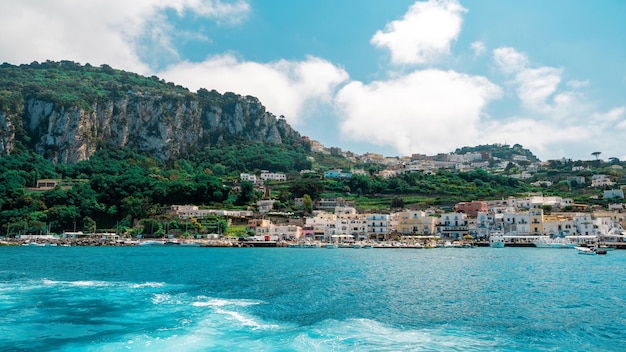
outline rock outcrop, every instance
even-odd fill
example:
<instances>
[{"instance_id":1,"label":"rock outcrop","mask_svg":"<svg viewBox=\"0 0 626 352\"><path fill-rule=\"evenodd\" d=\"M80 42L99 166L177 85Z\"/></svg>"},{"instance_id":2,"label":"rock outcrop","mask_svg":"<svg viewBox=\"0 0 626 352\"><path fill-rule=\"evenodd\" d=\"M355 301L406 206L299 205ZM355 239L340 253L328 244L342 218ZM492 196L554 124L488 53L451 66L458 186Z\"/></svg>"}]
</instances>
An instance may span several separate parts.
<instances>
[{"instance_id":1,"label":"rock outcrop","mask_svg":"<svg viewBox=\"0 0 626 352\"><path fill-rule=\"evenodd\" d=\"M16 104L11 108L0 109L0 154L9 154L14 149L16 138L22 140L47 159L57 163L73 163L88 159L101 146L130 147L162 159L173 159L215 144L229 144L246 142L293 143L300 140L301 136L287 124L283 118L275 118L256 98L228 93L222 95L213 91L204 95L192 93L184 94L175 93L157 96L138 92L127 92L115 96L100 98L89 106L61 106L41 98L25 98L22 104Z\"/></svg>"}]
</instances>

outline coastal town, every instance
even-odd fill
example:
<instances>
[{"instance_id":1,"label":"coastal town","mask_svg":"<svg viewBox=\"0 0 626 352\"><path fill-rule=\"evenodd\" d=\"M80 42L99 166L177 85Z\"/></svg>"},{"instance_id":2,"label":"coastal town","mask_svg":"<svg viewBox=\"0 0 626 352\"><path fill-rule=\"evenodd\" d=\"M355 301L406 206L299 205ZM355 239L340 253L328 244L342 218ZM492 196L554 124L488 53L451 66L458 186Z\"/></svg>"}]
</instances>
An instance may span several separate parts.
<instances>
[{"instance_id":1,"label":"coastal town","mask_svg":"<svg viewBox=\"0 0 626 352\"><path fill-rule=\"evenodd\" d=\"M608 175L594 174L588 179L575 175L566 180L597 189L604 199L613 200L606 208L575 203L573 199L543 195L539 193L518 197L460 202L448 207L436 206L380 212L364 212L358 210L354 201L339 197L323 197L314 201L308 214L300 216L274 208L280 202L270 197L258 200L247 210L214 209L195 205L172 205L166 210L167 216L185 221L196 221L210 216L225 219L228 225L245 225L248 236L237 238L224 233L198 233L182 238L174 234L166 234L158 240L125 234L118 231L85 233L78 231L67 232L57 235L24 235L14 239L5 239L5 243L34 244L95 245L124 245L177 244L228 247L250 247L297 246L318 247L328 244L347 247L377 247L430 248L443 246L486 245L493 233L503 234L506 246L536 246L538 242L551 242L577 244L609 244L619 248L626 247L624 186L617 185ZM371 154L366 156L370 161L387 165L380 176L393 177L409 172L429 172L442 168L462 169L488 167L479 152L461 155L449 154L445 157L431 158L418 157L411 160L391 159ZM287 181L287 174L263 170L257 174L241 173L238 181L252 183L257 191L268 194L267 184L275 185ZM513 164L524 171L511 177L523 178L542 166L538 163L530 163L522 156L515 156ZM362 170L327 170L322 177L327 179L348 178L365 172ZM71 184L53 180L41 180L33 191L42 191L58 187L71 187ZM297 198L293 200L295 207L303 208L304 198ZM491 166L497 170L506 168L509 162ZM583 166L572 166L573 171L585 171ZM302 174L314 171L304 170ZM541 184L549 181L536 181Z\"/></svg>"},{"instance_id":2,"label":"coastal town","mask_svg":"<svg viewBox=\"0 0 626 352\"><path fill-rule=\"evenodd\" d=\"M66 230L61 233L27 233L7 227L7 235L0 239L3 244L46 245L145 245L174 244L225 247L321 247L326 245L350 248L372 247L431 248L446 246L487 246L493 234L502 235L506 246L536 246L548 243L573 245L608 244L617 248L626 248L626 205L624 201L623 168L616 157L606 163L598 159L600 152L592 153L597 159L592 161L554 160L541 162L519 146L497 146L510 153L505 159L486 151L464 151L430 156L415 154L409 157L387 157L373 153L359 155L336 148L327 148L313 140L308 140L316 157L327 155L339 156L354 165L376 165L376 172L356 168L301 170L298 174L258 170L253 173L240 173L238 178L227 185L234 194L241 194L245 183L259 196L243 207L215 207L190 204L173 204L161 209L159 217L187 224L185 230L164 228L160 233L142 230L146 225L136 221L131 227L97 230L95 224L86 231ZM277 199L275 190L293 179L323 180L333 182L354 178L390 180L408 174L435 174L441 171L468 173L476 170L493 175L503 175L504 179L531 184L538 189L550 187L556 182L567 188L588 189L590 204L558 196L547 196L540 192L531 192L518 196L503 196L498 199L462 201L454 204L412 204L374 210L358 207L353 197L323 195L315 198L295 197L288 200ZM40 194L58 189L68 190L89 180L42 179L26 191ZM566 171L555 177L545 179L537 175L547 175L556 168ZM210 218L213 222L213 231L203 228L201 223ZM236 234L225 230L232 227L243 229ZM287 202L291 205L287 210L283 205Z\"/></svg>"}]
</instances>

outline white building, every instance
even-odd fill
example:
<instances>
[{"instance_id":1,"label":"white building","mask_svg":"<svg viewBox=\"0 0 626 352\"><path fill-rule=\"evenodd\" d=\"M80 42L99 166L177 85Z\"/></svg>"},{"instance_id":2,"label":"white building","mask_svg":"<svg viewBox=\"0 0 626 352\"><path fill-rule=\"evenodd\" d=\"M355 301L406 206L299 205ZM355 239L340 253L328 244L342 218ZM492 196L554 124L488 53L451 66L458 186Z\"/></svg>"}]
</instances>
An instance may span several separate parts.
<instances>
[{"instance_id":1,"label":"white building","mask_svg":"<svg viewBox=\"0 0 626 352\"><path fill-rule=\"evenodd\" d=\"M591 187L600 187L611 186L615 184L607 175L593 175L592 178Z\"/></svg>"},{"instance_id":2,"label":"white building","mask_svg":"<svg viewBox=\"0 0 626 352\"><path fill-rule=\"evenodd\" d=\"M256 175L252 174L245 173L241 173L240 175L240 179L242 182L246 181L255 184L257 183L257 179Z\"/></svg>"},{"instance_id":3,"label":"white building","mask_svg":"<svg viewBox=\"0 0 626 352\"><path fill-rule=\"evenodd\" d=\"M366 230L367 236L371 239L384 239L389 233L389 226L390 216L387 214L366 214Z\"/></svg>"},{"instance_id":4,"label":"white building","mask_svg":"<svg viewBox=\"0 0 626 352\"><path fill-rule=\"evenodd\" d=\"M266 181L287 181L286 174L282 173L272 173L268 171L264 170L263 170L260 175L261 180Z\"/></svg>"}]
</instances>

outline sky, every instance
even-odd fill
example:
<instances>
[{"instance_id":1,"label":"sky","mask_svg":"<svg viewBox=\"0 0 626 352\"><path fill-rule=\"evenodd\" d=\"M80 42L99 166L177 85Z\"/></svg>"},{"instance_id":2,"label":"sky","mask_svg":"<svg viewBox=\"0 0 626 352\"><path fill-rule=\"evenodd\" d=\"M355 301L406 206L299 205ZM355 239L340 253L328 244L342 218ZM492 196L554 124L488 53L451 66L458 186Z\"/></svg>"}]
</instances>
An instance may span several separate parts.
<instances>
[{"instance_id":1,"label":"sky","mask_svg":"<svg viewBox=\"0 0 626 352\"><path fill-rule=\"evenodd\" d=\"M600 159L615 157L626 161L626 20L626 0L437 0L419 1L411 0L88 0L1 0L0 5L0 61L16 65L48 60L71 60L82 64L101 65L159 77L196 91L201 88L258 97L269 112L284 117L298 132L325 145L361 154L371 152L391 156L453 152L456 148L486 144L522 144L542 160L560 159L591 160L593 152L601 152Z\"/></svg>"}]
</instances>

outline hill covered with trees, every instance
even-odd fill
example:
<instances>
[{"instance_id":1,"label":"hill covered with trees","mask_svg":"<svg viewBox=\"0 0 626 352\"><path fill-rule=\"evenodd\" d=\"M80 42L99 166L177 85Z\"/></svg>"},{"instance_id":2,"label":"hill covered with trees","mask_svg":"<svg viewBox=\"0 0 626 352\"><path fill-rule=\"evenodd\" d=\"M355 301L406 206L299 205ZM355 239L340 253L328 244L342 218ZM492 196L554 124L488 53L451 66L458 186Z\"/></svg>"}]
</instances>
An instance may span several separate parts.
<instances>
[{"instance_id":1,"label":"hill covered with trees","mask_svg":"<svg viewBox=\"0 0 626 352\"><path fill-rule=\"evenodd\" d=\"M95 67L67 61L48 62L16 66L6 64L0 65L0 129L0 154L8 155L20 146L35 151L54 163L72 163L89 159L94 152L105 147L130 148L162 160L174 159L195 153L209 146L229 145L257 142L298 146L305 144L299 133L292 129L283 118L278 118L266 110L259 100L254 97L199 89L196 93L153 76L147 77L105 66Z\"/></svg>"}]
</instances>

